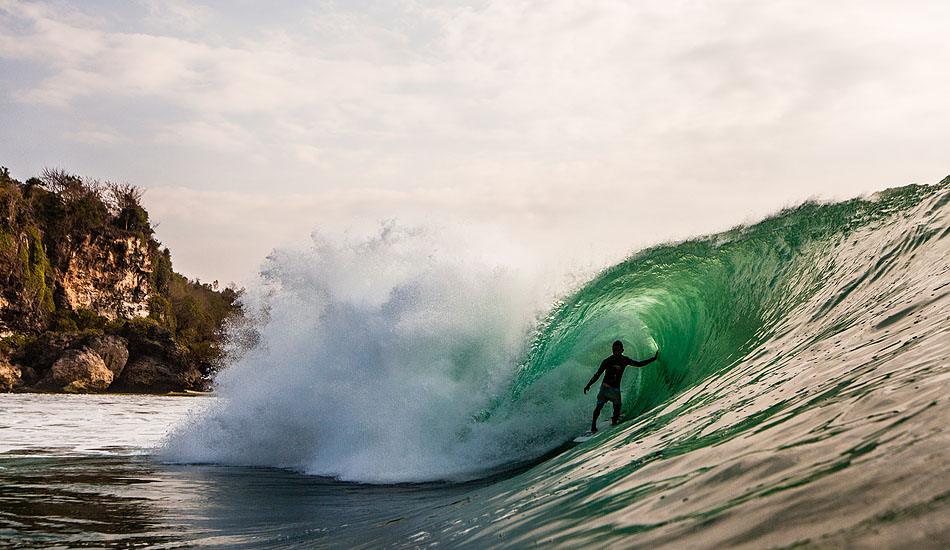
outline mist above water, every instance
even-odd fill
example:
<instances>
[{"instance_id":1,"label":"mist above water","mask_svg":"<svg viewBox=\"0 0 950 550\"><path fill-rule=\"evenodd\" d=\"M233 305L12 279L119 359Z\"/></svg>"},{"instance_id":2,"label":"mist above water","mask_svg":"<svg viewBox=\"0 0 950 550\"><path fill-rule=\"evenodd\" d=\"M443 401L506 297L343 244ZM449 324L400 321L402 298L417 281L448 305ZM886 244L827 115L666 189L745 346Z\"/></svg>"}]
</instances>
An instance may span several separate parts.
<instances>
[{"instance_id":1,"label":"mist above water","mask_svg":"<svg viewBox=\"0 0 950 550\"><path fill-rule=\"evenodd\" d=\"M540 290L517 272L466 253L458 241L432 231L387 224L376 235L337 242L315 235L309 247L277 250L267 258L259 283L242 298L249 322L232 330L233 363L222 371L214 384L220 399L214 410L193 419L170 437L163 454L172 460L286 467L314 474L368 482L413 481L470 477L498 465L536 456L576 431L586 406L582 399L550 400L543 382L514 404L504 398L544 301ZM565 382L552 375L546 384L560 387Z\"/></svg>"}]
</instances>

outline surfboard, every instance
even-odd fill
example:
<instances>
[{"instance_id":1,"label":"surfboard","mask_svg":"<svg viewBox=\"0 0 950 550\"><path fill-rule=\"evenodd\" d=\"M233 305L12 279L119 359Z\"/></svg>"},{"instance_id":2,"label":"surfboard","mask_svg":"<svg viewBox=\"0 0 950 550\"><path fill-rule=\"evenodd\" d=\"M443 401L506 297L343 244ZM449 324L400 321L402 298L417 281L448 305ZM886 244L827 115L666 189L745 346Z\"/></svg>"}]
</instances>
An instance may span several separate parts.
<instances>
[{"instance_id":1,"label":"surfboard","mask_svg":"<svg viewBox=\"0 0 950 550\"><path fill-rule=\"evenodd\" d=\"M589 431L577 437L573 441L576 443L580 443L588 441L591 439L604 432L606 430L599 429L598 433Z\"/></svg>"},{"instance_id":2,"label":"surfboard","mask_svg":"<svg viewBox=\"0 0 950 550\"><path fill-rule=\"evenodd\" d=\"M572 440L576 443L580 443L588 441L593 438L610 430L613 426L610 420L600 420L599 423L598 431L594 432L588 431L581 435ZM619 420L622 424L623 419Z\"/></svg>"}]
</instances>

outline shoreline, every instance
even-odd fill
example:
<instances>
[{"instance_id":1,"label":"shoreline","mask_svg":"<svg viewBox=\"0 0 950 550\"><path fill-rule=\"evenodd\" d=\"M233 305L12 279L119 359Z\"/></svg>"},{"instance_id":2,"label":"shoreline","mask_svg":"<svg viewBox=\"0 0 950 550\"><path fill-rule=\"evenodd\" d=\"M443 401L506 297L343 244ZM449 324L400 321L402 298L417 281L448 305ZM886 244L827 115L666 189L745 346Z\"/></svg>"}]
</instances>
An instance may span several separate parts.
<instances>
[{"instance_id":1,"label":"shoreline","mask_svg":"<svg viewBox=\"0 0 950 550\"><path fill-rule=\"evenodd\" d=\"M15 390L4 392L0 392L0 396L5 395L48 395L71 396L144 396L167 397L217 397L214 391L176 390L162 393L144 392L69 392L45 391L37 389L15 389Z\"/></svg>"}]
</instances>

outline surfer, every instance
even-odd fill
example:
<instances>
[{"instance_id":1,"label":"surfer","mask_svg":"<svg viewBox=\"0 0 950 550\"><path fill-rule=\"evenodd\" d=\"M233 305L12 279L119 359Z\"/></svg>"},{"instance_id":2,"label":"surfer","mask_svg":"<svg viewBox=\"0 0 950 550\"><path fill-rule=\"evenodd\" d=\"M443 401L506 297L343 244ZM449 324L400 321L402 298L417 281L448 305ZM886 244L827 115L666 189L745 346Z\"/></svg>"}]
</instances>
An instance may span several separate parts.
<instances>
[{"instance_id":1,"label":"surfer","mask_svg":"<svg viewBox=\"0 0 950 550\"><path fill-rule=\"evenodd\" d=\"M596 422L603 407L607 401L612 402L614 411L611 424L618 425L621 407L620 381L626 367L631 365L639 368L647 365L658 359L658 349L653 357L644 361L636 361L624 355L622 342L618 340L612 344L612 354L603 360L599 368L584 389L585 395L603 372L604 376L597 398L597 403L593 415L591 432L597 432Z\"/></svg>"}]
</instances>

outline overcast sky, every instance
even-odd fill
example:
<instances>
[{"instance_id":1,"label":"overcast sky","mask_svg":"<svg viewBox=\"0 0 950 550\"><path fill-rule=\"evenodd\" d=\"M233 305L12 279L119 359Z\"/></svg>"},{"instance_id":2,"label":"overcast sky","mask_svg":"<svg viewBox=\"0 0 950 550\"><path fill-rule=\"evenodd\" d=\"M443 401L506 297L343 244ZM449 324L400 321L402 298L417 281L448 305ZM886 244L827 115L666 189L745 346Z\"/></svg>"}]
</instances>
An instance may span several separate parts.
<instances>
[{"instance_id":1,"label":"overcast sky","mask_svg":"<svg viewBox=\"0 0 950 550\"><path fill-rule=\"evenodd\" d=\"M0 161L21 181L53 166L86 176L141 185L160 240L171 248L176 271L205 280L247 282L271 248L320 232L364 231L386 220L467 229L493 243L508 243L532 261L599 262L615 260L645 245L729 228L812 197L841 199L909 183L934 183L950 173L950 2L911 0L766 1L760 0L518 1L236 1L134 0L83 2L0 2Z\"/></svg>"}]
</instances>

